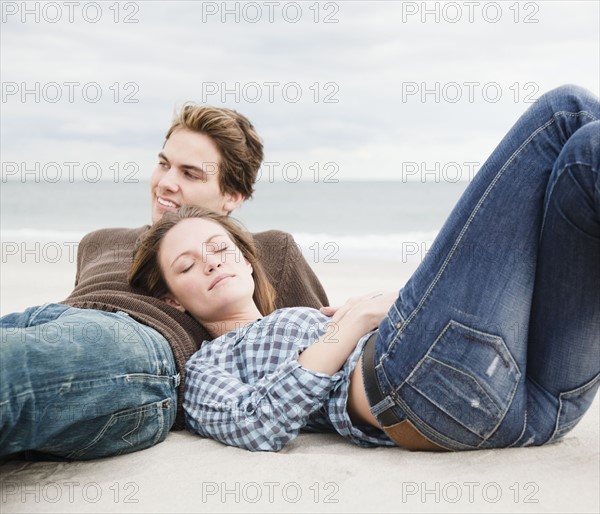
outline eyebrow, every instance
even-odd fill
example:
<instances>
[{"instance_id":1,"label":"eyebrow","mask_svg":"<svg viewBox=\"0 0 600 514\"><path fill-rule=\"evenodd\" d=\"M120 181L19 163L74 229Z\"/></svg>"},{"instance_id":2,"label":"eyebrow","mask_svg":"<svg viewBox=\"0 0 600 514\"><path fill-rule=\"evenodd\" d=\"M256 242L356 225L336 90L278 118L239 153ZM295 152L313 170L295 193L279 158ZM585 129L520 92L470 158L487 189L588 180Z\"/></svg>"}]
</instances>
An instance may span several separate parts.
<instances>
[{"instance_id":1,"label":"eyebrow","mask_svg":"<svg viewBox=\"0 0 600 514\"><path fill-rule=\"evenodd\" d=\"M205 245L211 242L214 238L219 237L228 237L224 234L214 234L206 240L203 244L204 245ZM172 262L170 266L172 268L177 260L182 257L189 254L191 252L185 251L177 256Z\"/></svg>"},{"instance_id":2,"label":"eyebrow","mask_svg":"<svg viewBox=\"0 0 600 514\"><path fill-rule=\"evenodd\" d=\"M182 164L181 168L187 171L196 171L206 175L208 173L201 167L188 164ZM168 162L170 162L169 160L163 152L160 152L158 155L159 158Z\"/></svg>"}]
</instances>

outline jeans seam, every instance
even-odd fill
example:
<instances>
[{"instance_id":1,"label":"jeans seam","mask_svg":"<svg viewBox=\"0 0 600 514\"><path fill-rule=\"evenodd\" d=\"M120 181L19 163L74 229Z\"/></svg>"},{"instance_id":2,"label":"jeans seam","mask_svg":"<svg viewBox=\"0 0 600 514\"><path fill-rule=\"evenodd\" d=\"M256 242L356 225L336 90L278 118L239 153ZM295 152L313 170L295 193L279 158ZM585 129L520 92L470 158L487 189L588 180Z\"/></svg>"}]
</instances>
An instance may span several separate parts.
<instances>
[{"instance_id":1,"label":"jeans seam","mask_svg":"<svg viewBox=\"0 0 600 514\"><path fill-rule=\"evenodd\" d=\"M179 375L172 350L169 343L161 333L151 327L132 318L130 320L136 324L137 332L143 334L142 336L150 347L157 366L156 373L162 376L160 372L169 376L174 376ZM172 364L172 366L167 365Z\"/></svg>"},{"instance_id":2,"label":"jeans seam","mask_svg":"<svg viewBox=\"0 0 600 514\"><path fill-rule=\"evenodd\" d=\"M159 430L158 430L154 439L152 442L153 445L157 444L160 440L163 434L164 430L165 423L164 417L165 419L164 412L164 400L159 411L159 420L158 422L159 426Z\"/></svg>"},{"instance_id":3,"label":"jeans seam","mask_svg":"<svg viewBox=\"0 0 600 514\"><path fill-rule=\"evenodd\" d=\"M524 411L524 416L523 427L520 434L519 435L514 442L508 445L507 447L510 448L516 447L518 443L522 440L523 436L525 435L528 424L528 414L526 408Z\"/></svg>"},{"instance_id":4,"label":"jeans seam","mask_svg":"<svg viewBox=\"0 0 600 514\"><path fill-rule=\"evenodd\" d=\"M155 375L148 373L127 373L112 377L111 380L123 379L130 381L133 379L137 379L137 381L146 381L164 383L172 383L176 389L173 377L167 377L163 375ZM9 399L0 402L0 408L4 408L11 403L11 400L18 399L29 395L33 395L33 391L30 389L19 393L11 394ZM106 378L95 378L68 382L72 385L78 386L83 383L89 383L91 388L94 382L105 382ZM60 391L65 382L61 382L55 384L46 386L45 392L50 392L53 390Z\"/></svg>"},{"instance_id":5,"label":"jeans seam","mask_svg":"<svg viewBox=\"0 0 600 514\"><path fill-rule=\"evenodd\" d=\"M557 174L556 179L552 185L550 190L546 194L547 201L550 202L550 199L559 181L563 176L566 172L566 169L571 167L575 165L581 166L585 166L593 169L593 165L589 163L585 163L576 161L564 165ZM546 205L544 205L544 212L539 234L540 240L542 237L546 221L546 216L547 212ZM581 190L578 182L574 178L578 190L585 194L585 191ZM576 229L580 232L582 230ZM568 174L573 177L570 173Z\"/></svg>"},{"instance_id":6,"label":"jeans seam","mask_svg":"<svg viewBox=\"0 0 600 514\"><path fill-rule=\"evenodd\" d=\"M32 326L32 322L37 318L42 311L50 305L50 303L46 303L42 305L39 308L34 311L27 321L27 325L24 326L26 327L30 327Z\"/></svg>"},{"instance_id":7,"label":"jeans seam","mask_svg":"<svg viewBox=\"0 0 600 514\"><path fill-rule=\"evenodd\" d=\"M154 409L158 403L161 403L165 400L160 400L140 407L134 407L121 412L116 412L112 414L102 428L101 432L97 434L94 439L82 448L73 451L68 454L66 458L76 458L92 448L102 439L107 431L113 424L113 420L126 416L132 413L132 412L138 416ZM139 428L139 420L136 429ZM131 430L128 434L132 433Z\"/></svg>"},{"instance_id":8,"label":"jeans seam","mask_svg":"<svg viewBox=\"0 0 600 514\"><path fill-rule=\"evenodd\" d=\"M434 358L435 357L428 357L432 360L440 364L441 365L453 370L458 373L467 377L475 383L477 387L477 390L484 394L490 403L497 409L498 413L502 413L502 410L496 403L493 398L491 398L487 392L474 377L467 373L449 364Z\"/></svg>"},{"instance_id":9,"label":"jeans seam","mask_svg":"<svg viewBox=\"0 0 600 514\"><path fill-rule=\"evenodd\" d=\"M563 398L574 393L583 393L594 387L596 383L600 380L600 372L588 382L572 390L566 391L559 394L558 399L559 402L556 420L554 429L548 441L551 442L558 436L562 436L567 431L571 429L583 416L585 412L574 421L565 425L559 429L562 411L563 402Z\"/></svg>"},{"instance_id":10,"label":"jeans seam","mask_svg":"<svg viewBox=\"0 0 600 514\"><path fill-rule=\"evenodd\" d=\"M516 381L506 401L506 408L500 409L496 403L479 384L477 380L473 378L468 374L436 359L429 356L433 349L445 333L453 326L459 326L481 334L490 335L484 332L479 331L455 321L451 319L431 345L425 354L413 367L406 379L399 384L396 391L407 385L421 394L418 389L415 389L409 381L427 358L431 359L468 376L477 383L479 387L494 406L498 409L499 417L497 422L485 437L474 434L482 438L481 445L493 436L504 419L511 406L515 396L522 374L510 351L500 336L492 336L499 338L504 346L508 356L511 360L516 374ZM438 408L447 415L454 418L446 411L436 406ZM469 428L463 425L459 420L455 419L456 422L461 424L466 429L471 431ZM399 394L395 394L395 397L400 400ZM427 401L432 402L428 398Z\"/></svg>"},{"instance_id":11,"label":"jeans seam","mask_svg":"<svg viewBox=\"0 0 600 514\"><path fill-rule=\"evenodd\" d=\"M472 446L450 439L444 435L433 429L426 423L422 421L419 417L402 399L399 395L394 395L396 404L404 411L408 420L415 425L418 430L423 431L425 436L431 438L433 432L435 437L433 440L436 444L440 444L435 438L449 446L451 450L456 450L455 446L459 446L459 449L475 449L476 447Z\"/></svg>"},{"instance_id":12,"label":"jeans seam","mask_svg":"<svg viewBox=\"0 0 600 514\"><path fill-rule=\"evenodd\" d=\"M438 336L433 342L425 354L413 367L409 374L406 378L398 387L399 388L407 384L412 377L415 373L421 366L425 360L429 355L442 336L449 330L450 324L449 322Z\"/></svg>"},{"instance_id":13,"label":"jeans seam","mask_svg":"<svg viewBox=\"0 0 600 514\"><path fill-rule=\"evenodd\" d=\"M130 430L130 431L123 435L121 437L122 440L131 447L135 446L126 439L130 434L132 434L139 429L139 428L142 423L142 416L138 416L136 426ZM111 416L111 420L113 419Z\"/></svg>"},{"instance_id":14,"label":"jeans seam","mask_svg":"<svg viewBox=\"0 0 600 514\"><path fill-rule=\"evenodd\" d=\"M555 118L558 114L564 115L568 115L572 117L586 116L586 117L590 118L591 122L599 120L591 113L587 111L580 111L576 113L572 113L565 111L560 111L554 114ZM546 218L544 211L544 214L541 225L540 230L540 239L543 232L544 227ZM556 184L556 183L552 185L552 190L548 192L547 196L549 199Z\"/></svg>"},{"instance_id":15,"label":"jeans seam","mask_svg":"<svg viewBox=\"0 0 600 514\"><path fill-rule=\"evenodd\" d=\"M401 322L403 324L405 323L405 319L404 317L397 306L395 302L392 307L393 307Z\"/></svg>"},{"instance_id":16,"label":"jeans seam","mask_svg":"<svg viewBox=\"0 0 600 514\"><path fill-rule=\"evenodd\" d=\"M556 122L558 115L567 115L572 117L576 117L584 115L589 117L593 120L597 119L585 110L578 113L572 113L565 111L554 112L551 119L550 119L534 131L529 136L509 158L497 173L477 203L455 241L450 251L430 285L415 308L409 315L406 321L400 328L397 335L403 332L420 310L440 280L446 269L450 261L456 252L466 233L480 209L500 178L512 163L524 150L534 138ZM387 354L394 343L395 344L397 337L395 337L386 351Z\"/></svg>"},{"instance_id":17,"label":"jeans seam","mask_svg":"<svg viewBox=\"0 0 600 514\"><path fill-rule=\"evenodd\" d=\"M154 340L146 330L145 330L147 326L141 323L127 315L130 319L126 320L121 314L124 323L132 324L133 330L142 338L147 349L151 354L154 361L154 373L159 376L163 376L161 372L162 368L163 360L160 356L155 345L162 343ZM162 337L164 336L158 334Z\"/></svg>"},{"instance_id":18,"label":"jeans seam","mask_svg":"<svg viewBox=\"0 0 600 514\"><path fill-rule=\"evenodd\" d=\"M53 305L61 305L63 304L58 304L47 302L36 309L32 314L27 321L27 325L25 325L25 328L30 328L28 327L35 326L33 323L42 312L49 307ZM61 317L63 313L69 310L68 305L67 308L57 316L52 319L52 322Z\"/></svg>"}]
</instances>

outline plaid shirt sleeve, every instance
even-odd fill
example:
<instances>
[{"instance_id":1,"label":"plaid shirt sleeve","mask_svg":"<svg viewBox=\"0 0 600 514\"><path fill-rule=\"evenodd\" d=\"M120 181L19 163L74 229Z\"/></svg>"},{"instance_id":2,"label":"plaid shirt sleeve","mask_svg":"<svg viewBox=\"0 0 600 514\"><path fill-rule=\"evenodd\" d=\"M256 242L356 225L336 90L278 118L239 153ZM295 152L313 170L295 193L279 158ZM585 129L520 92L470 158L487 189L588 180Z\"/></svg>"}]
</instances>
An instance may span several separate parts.
<instances>
[{"instance_id":1,"label":"plaid shirt sleeve","mask_svg":"<svg viewBox=\"0 0 600 514\"><path fill-rule=\"evenodd\" d=\"M288 442L296 437L303 426L307 423L309 415L322 407L327 399L328 394L342 376L339 372L331 376L303 368L297 361L299 350L284 361L272 372L265 375L253 384L246 383L221 367L206 362L188 361L186 368L186 392L184 400L184 408L189 429L202 436L213 438L226 444L254 451L278 451Z\"/></svg>"}]
</instances>

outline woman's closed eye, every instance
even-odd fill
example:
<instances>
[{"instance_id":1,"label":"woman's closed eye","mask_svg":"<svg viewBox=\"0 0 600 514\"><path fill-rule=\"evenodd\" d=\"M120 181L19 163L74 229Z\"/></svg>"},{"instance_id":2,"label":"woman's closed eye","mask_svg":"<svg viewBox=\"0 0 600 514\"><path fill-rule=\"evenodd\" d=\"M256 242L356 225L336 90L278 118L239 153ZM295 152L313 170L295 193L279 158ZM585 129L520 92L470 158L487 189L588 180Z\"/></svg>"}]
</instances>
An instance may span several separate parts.
<instances>
[{"instance_id":1,"label":"woman's closed eye","mask_svg":"<svg viewBox=\"0 0 600 514\"><path fill-rule=\"evenodd\" d=\"M186 273L191 270L195 263L195 261L193 260L181 264L179 267L178 272L181 273Z\"/></svg>"},{"instance_id":2,"label":"woman's closed eye","mask_svg":"<svg viewBox=\"0 0 600 514\"><path fill-rule=\"evenodd\" d=\"M217 242L211 242L207 244L206 243L205 252L206 250L206 255L213 255L224 252L224 251L228 249L230 247L224 242L219 243Z\"/></svg>"}]
</instances>

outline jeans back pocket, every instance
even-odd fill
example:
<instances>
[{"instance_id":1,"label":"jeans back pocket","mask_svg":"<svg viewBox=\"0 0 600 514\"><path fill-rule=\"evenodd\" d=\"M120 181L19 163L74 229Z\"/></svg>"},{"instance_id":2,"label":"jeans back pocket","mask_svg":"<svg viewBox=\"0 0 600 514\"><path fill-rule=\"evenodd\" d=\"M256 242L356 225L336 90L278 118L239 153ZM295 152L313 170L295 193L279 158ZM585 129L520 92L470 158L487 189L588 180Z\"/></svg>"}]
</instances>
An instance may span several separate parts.
<instances>
[{"instance_id":1,"label":"jeans back pocket","mask_svg":"<svg viewBox=\"0 0 600 514\"><path fill-rule=\"evenodd\" d=\"M171 398L117 412L98 421L102 424L95 437L83 447L68 454L68 458L78 460L86 460L124 454L148 448L164 440L170 430L174 417L175 404Z\"/></svg>"},{"instance_id":2,"label":"jeans back pocket","mask_svg":"<svg viewBox=\"0 0 600 514\"><path fill-rule=\"evenodd\" d=\"M520 380L521 374L502 337L490 334L473 329L451 320L445 327L428 351L407 378L406 383L418 393L417 398L424 398L434 406L433 410L427 406L412 405L411 409L429 426L452 439L455 431L449 426L435 426L440 424L440 416L435 413L438 409L461 427L467 430L473 437L457 437L470 446L476 446L490 437L499 425L510 406Z\"/></svg>"}]
</instances>

